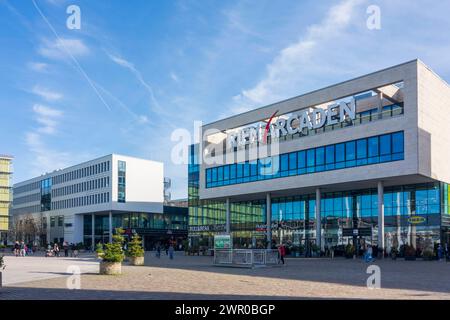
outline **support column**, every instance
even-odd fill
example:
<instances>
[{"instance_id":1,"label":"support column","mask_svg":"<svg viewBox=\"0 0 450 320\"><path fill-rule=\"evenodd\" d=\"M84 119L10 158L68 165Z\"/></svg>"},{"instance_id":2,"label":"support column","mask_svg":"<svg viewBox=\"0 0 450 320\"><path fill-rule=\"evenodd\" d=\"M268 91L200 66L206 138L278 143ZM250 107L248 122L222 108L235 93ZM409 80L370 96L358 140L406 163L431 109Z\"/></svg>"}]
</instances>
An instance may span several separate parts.
<instances>
[{"instance_id":1,"label":"support column","mask_svg":"<svg viewBox=\"0 0 450 320\"><path fill-rule=\"evenodd\" d=\"M96 250L95 249L95 216L93 213L91 216L91 230L92 244L91 242L92 251Z\"/></svg>"},{"instance_id":2,"label":"support column","mask_svg":"<svg viewBox=\"0 0 450 320\"><path fill-rule=\"evenodd\" d=\"M225 229L228 234L231 232L231 221L230 204L230 198L226 198L226 225Z\"/></svg>"},{"instance_id":3,"label":"support column","mask_svg":"<svg viewBox=\"0 0 450 320\"><path fill-rule=\"evenodd\" d=\"M380 259L384 257L384 246L385 248L384 239L384 188L383 183L382 181L378 181L378 251L381 255L382 256L379 255Z\"/></svg>"},{"instance_id":4,"label":"support column","mask_svg":"<svg viewBox=\"0 0 450 320\"><path fill-rule=\"evenodd\" d=\"M267 243L267 248L270 249L271 249L272 241L272 237L271 222L272 218L271 201L271 197L270 193L267 193L266 196L266 231L267 239L266 237Z\"/></svg>"},{"instance_id":5,"label":"support column","mask_svg":"<svg viewBox=\"0 0 450 320\"><path fill-rule=\"evenodd\" d=\"M321 205L321 193L320 188L316 188L316 198L315 202L316 206L315 208L316 222L316 244L320 249L321 252Z\"/></svg>"},{"instance_id":6,"label":"support column","mask_svg":"<svg viewBox=\"0 0 450 320\"><path fill-rule=\"evenodd\" d=\"M377 108L378 114L378 119L381 119L382 117L383 103L382 105L383 99L383 93L381 92L379 93L378 94L378 104Z\"/></svg>"},{"instance_id":7,"label":"support column","mask_svg":"<svg viewBox=\"0 0 450 320\"><path fill-rule=\"evenodd\" d=\"M109 243L112 243L112 232L113 234L112 225L112 213L110 210L109 215Z\"/></svg>"}]
</instances>

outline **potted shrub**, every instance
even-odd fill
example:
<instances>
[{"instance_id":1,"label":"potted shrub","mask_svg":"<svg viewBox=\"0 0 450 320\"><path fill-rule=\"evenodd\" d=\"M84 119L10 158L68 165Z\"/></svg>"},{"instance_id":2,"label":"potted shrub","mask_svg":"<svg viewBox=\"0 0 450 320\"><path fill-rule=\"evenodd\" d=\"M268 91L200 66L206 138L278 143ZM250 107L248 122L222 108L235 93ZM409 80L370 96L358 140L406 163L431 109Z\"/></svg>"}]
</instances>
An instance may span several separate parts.
<instances>
[{"instance_id":1,"label":"potted shrub","mask_svg":"<svg viewBox=\"0 0 450 320\"><path fill-rule=\"evenodd\" d=\"M103 244L101 243L97 243L96 246L96 250L95 248L97 258L101 258L104 254Z\"/></svg>"},{"instance_id":2,"label":"potted shrub","mask_svg":"<svg viewBox=\"0 0 450 320\"><path fill-rule=\"evenodd\" d=\"M434 251L431 249L425 249L423 252L423 260L427 261L431 261L434 260Z\"/></svg>"},{"instance_id":3,"label":"potted shrub","mask_svg":"<svg viewBox=\"0 0 450 320\"><path fill-rule=\"evenodd\" d=\"M416 260L416 250L413 246L409 245L406 245L404 249L405 260L410 260L408 261Z\"/></svg>"},{"instance_id":4,"label":"potted shrub","mask_svg":"<svg viewBox=\"0 0 450 320\"><path fill-rule=\"evenodd\" d=\"M138 234L136 233L132 236L132 240L128 244L127 256L129 257L129 261L131 265L138 266L144 265L144 250L142 246L142 241Z\"/></svg>"},{"instance_id":5,"label":"potted shrub","mask_svg":"<svg viewBox=\"0 0 450 320\"><path fill-rule=\"evenodd\" d=\"M313 256L316 257L320 257L320 249L316 244L312 244L311 249L313 253Z\"/></svg>"},{"instance_id":6,"label":"potted shrub","mask_svg":"<svg viewBox=\"0 0 450 320\"><path fill-rule=\"evenodd\" d=\"M345 248L345 256L347 259L351 259L353 258L355 253L355 249L353 245L351 244L347 244L347 246Z\"/></svg>"},{"instance_id":7,"label":"potted shrub","mask_svg":"<svg viewBox=\"0 0 450 320\"><path fill-rule=\"evenodd\" d=\"M124 253L122 248L124 241L123 233L123 229L117 227L115 235L113 235L113 239L112 243L106 243L104 253L102 257L102 261L100 263L100 274L104 274L111 275L121 274L121 264L124 259Z\"/></svg>"}]
</instances>

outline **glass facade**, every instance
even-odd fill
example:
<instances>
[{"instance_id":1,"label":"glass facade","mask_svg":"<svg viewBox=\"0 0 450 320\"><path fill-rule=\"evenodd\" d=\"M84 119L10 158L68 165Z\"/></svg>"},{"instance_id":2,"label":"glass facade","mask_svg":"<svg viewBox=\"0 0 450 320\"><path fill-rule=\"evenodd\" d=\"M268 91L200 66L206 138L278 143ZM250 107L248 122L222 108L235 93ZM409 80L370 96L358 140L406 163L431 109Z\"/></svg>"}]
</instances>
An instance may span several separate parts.
<instances>
[{"instance_id":1,"label":"glass facade","mask_svg":"<svg viewBox=\"0 0 450 320\"><path fill-rule=\"evenodd\" d=\"M206 169L205 173L206 184L206 188L210 188L278 178L346 168L402 160L404 159L404 133L402 131L381 135L329 145L274 156L246 162L230 164Z\"/></svg>"},{"instance_id":2,"label":"glass facade","mask_svg":"<svg viewBox=\"0 0 450 320\"><path fill-rule=\"evenodd\" d=\"M52 180L53 179L49 178L41 181L41 211L47 211L51 210L51 202L52 184Z\"/></svg>"},{"instance_id":3,"label":"glass facade","mask_svg":"<svg viewBox=\"0 0 450 320\"><path fill-rule=\"evenodd\" d=\"M149 234L166 235L171 234L182 235L186 236L188 220L187 212L186 208L172 207L165 207L163 214L159 213L112 213L112 225L113 229L120 228L133 230L143 237ZM105 243L109 241L109 214L97 214L95 217L95 243L101 242ZM92 215L86 213L83 220L83 227L84 243L89 246L92 238Z\"/></svg>"},{"instance_id":4,"label":"glass facade","mask_svg":"<svg viewBox=\"0 0 450 320\"><path fill-rule=\"evenodd\" d=\"M419 256L424 250L436 248L438 244L450 243L450 189L447 184L438 182L419 184L384 187L385 246L388 254L394 247L402 256L406 245L414 246ZM337 255L343 254L345 246L350 243L360 249L369 244L376 247L378 242L378 196L376 188L335 192L325 192L321 194L321 242L323 251L333 247ZM403 159L404 143L403 131L372 137L280 155L280 168L279 177L298 174L299 170L311 168L311 173L335 169ZM271 224L273 244L284 243L290 251L296 249L305 255L316 242L316 206L315 193L285 197L272 197L271 202L272 219ZM197 144L190 147L189 180L189 208L190 236L206 246L213 247L213 234L225 231L225 227L217 229L217 224L224 226L226 220L225 213L225 202L204 200L198 198L199 174ZM252 247L264 247L266 232L266 199L230 203L231 222L230 226L235 248ZM245 172L254 172L248 163L236 168L236 175L226 169L221 169L220 176L232 178L242 177L244 183ZM363 234L355 238L347 232L356 228L364 230Z\"/></svg>"},{"instance_id":5,"label":"glass facade","mask_svg":"<svg viewBox=\"0 0 450 320\"><path fill-rule=\"evenodd\" d=\"M118 163L118 202L122 202L122 203L126 202L126 162L124 161L119 160Z\"/></svg>"}]
</instances>

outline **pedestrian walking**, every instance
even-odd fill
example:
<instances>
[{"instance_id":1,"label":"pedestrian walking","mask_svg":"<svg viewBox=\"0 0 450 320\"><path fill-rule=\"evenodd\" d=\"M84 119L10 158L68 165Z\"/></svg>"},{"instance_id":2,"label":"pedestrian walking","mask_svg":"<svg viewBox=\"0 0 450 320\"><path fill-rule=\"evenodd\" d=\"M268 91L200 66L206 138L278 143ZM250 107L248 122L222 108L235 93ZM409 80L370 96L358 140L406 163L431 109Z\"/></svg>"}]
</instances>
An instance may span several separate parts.
<instances>
[{"instance_id":1,"label":"pedestrian walking","mask_svg":"<svg viewBox=\"0 0 450 320\"><path fill-rule=\"evenodd\" d=\"M16 241L14 245L14 254L17 258L19 256L20 252L20 245L18 241Z\"/></svg>"},{"instance_id":2,"label":"pedestrian walking","mask_svg":"<svg viewBox=\"0 0 450 320\"><path fill-rule=\"evenodd\" d=\"M63 243L64 255L66 257L70 256L69 255L69 249L68 244L65 240Z\"/></svg>"},{"instance_id":3,"label":"pedestrian walking","mask_svg":"<svg viewBox=\"0 0 450 320\"><path fill-rule=\"evenodd\" d=\"M371 245L368 245L365 255L365 261L368 262L372 262L373 257L372 256L373 252L372 247Z\"/></svg>"},{"instance_id":4,"label":"pedestrian walking","mask_svg":"<svg viewBox=\"0 0 450 320\"><path fill-rule=\"evenodd\" d=\"M441 244L439 244L437 250L438 258L440 262L442 259L443 254L442 254L443 252Z\"/></svg>"},{"instance_id":5,"label":"pedestrian walking","mask_svg":"<svg viewBox=\"0 0 450 320\"><path fill-rule=\"evenodd\" d=\"M278 248L279 259L279 263L281 261L283 265L285 264L284 255L285 257L286 252L285 248L283 244L280 244Z\"/></svg>"},{"instance_id":6,"label":"pedestrian walking","mask_svg":"<svg viewBox=\"0 0 450 320\"><path fill-rule=\"evenodd\" d=\"M449 256L449 250L448 243L445 243L444 250L446 261L448 261L450 257Z\"/></svg>"},{"instance_id":7,"label":"pedestrian walking","mask_svg":"<svg viewBox=\"0 0 450 320\"><path fill-rule=\"evenodd\" d=\"M161 254L161 247L158 243L157 245L156 250L156 257L159 258L160 258Z\"/></svg>"},{"instance_id":8,"label":"pedestrian walking","mask_svg":"<svg viewBox=\"0 0 450 320\"><path fill-rule=\"evenodd\" d=\"M170 244L168 249L169 257L172 261L174 257L174 248L172 244Z\"/></svg>"},{"instance_id":9,"label":"pedestrian walking","mask_svg":"<svg viewBox=\"0 0 450 320\"><path fill-rule=\"evenodd\" d=\"M53 249L55 257L59 257L59 253L60 249L57 243L55 243Z\"/></svg>"},{"instance_id":10,"label":"pedestrian walking","mask_svg":"<svg viewBox=\"0 0 450 320\"><path fill-rule=\"evenodd\" d=\"M20 246L20 256L24 257L25 255L25 245L23 241L21 241Z\"/></svg>"}]
</instances>

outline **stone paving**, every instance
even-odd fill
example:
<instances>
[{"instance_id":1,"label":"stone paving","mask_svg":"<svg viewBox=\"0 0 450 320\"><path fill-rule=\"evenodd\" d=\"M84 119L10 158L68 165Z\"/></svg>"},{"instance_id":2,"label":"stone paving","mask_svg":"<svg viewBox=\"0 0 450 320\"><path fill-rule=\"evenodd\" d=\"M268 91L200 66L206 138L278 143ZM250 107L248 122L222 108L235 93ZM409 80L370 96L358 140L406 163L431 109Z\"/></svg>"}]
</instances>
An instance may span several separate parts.
<instances>
[{"instance_id":1,"label":"stone paving","mask_svg":"<svg viewBox=\"0 0 450 320\"><path fill-rule=\"evenodd\" d=\"M177 253L174 260L170 260L164 255L159 259L150 253L146 254L146 266L139 267L123 265L123 274L119 276L108 276L98 275L98 261L93 257L86 257L80 260L84 263L88 261L95 266L95 270L91 269L92 265L83 269L85 273L81 275L81 290L70 290L66 288L67 275L5 285L0 291L0 299L169 299L330 299L450 299L450 263L435 261L394 261L387 259L373 263L381 268L381 289L367 289L366 284L368 276L366 270L369 265L360 260L331 259L318 259L288 258L285 266L252 269L217 267L211 265L212 257L185 256L181 253ZM45 261L30 262L35 265L39 262L41 271L47 269L48 258L41 258ZM51 263L67 263L62 260L52 259ZM34 258L24 259L23 267Z\"/></svg>"}]
</instances>

